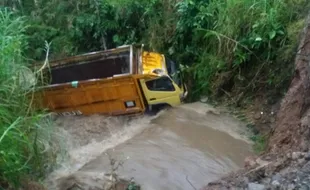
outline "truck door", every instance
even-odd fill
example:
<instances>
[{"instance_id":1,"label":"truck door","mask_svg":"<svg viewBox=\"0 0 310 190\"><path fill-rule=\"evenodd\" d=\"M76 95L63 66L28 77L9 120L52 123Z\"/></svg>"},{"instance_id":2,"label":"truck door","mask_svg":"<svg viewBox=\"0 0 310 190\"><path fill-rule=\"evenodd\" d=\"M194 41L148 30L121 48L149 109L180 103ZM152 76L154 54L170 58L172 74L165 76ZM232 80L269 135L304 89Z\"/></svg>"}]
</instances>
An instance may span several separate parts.
<instances>
[{"instance_id":1,"label":"truck door","mask_svg":"<svg viewBox=\"0 0 310 190\"><path fill-rule=\"evenodd\" d=\"M177 85L167 76L161 76L161 77L153 79L140 79L141 87L146 99L148 104L152 106L153 105L167 104L171 106L176 106L180 104L180 94L183 94L182 93Z\"/></svg>"}]
</instances>

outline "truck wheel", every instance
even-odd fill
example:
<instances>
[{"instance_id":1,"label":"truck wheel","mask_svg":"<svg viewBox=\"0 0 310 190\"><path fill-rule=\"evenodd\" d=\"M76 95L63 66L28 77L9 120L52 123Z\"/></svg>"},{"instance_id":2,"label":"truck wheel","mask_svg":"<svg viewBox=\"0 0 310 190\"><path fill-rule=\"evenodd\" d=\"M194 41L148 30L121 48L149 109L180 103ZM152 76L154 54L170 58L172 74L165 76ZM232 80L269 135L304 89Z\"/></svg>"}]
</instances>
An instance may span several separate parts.
<instances>
[{"instance_id":1,"label":"truck wheel","mask_svg":"<svg viewBox=\"0 0 310 190\"><path fill-rule=\"evenodd\" d=\"M163 110L167 110L171 108L172 107L168 104L156 104L158 105L153 105L149 106L149 109L145 112L151 115L156 115L159 111Z\"/></svg>"}]
</instances>

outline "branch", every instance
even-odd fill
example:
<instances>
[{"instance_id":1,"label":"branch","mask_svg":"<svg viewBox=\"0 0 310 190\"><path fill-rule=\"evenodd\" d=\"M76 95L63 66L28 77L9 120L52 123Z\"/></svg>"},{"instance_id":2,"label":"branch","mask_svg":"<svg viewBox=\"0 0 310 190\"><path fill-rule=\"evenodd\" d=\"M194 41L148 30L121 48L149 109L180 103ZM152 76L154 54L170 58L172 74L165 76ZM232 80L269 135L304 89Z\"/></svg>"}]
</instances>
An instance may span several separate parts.
<instances>
[{"instance_id":1,"label":"branch","mask_svg":"<svg viewBox=\"0 0 310 190\"><path fill-rule=\"evenodd\" d=\"M49 61L48 60L50 47L51 43L47 43L47 41L45 41L46 51L46 55L45 60L43 66L35 73L38 73L42 71L48 64Z\"/></svg>"}]
</instances>

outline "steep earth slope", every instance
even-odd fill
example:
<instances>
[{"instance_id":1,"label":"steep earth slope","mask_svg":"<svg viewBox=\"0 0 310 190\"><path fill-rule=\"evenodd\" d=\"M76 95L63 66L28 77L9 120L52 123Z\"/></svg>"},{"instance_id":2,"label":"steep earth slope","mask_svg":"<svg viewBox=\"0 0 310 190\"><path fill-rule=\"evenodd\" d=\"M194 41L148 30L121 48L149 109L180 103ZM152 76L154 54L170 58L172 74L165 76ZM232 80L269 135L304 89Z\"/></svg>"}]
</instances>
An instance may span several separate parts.
<instances>
[{"instance_id":1,"label":"steep earth slope","mask_svg":"<svg viewBox=\"0 0 310 190\"><path fill-rule=\"evenodd\" d=\"M210 183L204 189L248 189L252 190L271 189L310 189L310 154L309 150L310 140L310 65L310 15L309 15L302 34L295 61L295 71L294 76L287 93L282 101L280 109L278 113L276 123L268 143L267 151L259 157L253 157L245 159L245 168L241 171L229 175L218 181Z\"/></svg>"}]
</instances>

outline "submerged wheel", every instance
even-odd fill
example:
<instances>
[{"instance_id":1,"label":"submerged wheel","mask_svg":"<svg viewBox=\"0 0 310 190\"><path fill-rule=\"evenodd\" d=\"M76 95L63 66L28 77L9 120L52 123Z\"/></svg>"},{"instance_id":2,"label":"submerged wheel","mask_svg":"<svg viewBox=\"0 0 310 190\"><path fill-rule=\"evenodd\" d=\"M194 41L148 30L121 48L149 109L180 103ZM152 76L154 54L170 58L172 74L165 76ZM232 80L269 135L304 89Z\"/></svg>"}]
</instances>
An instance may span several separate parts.
<instances>
[{"instance_id":1,"label":"submerged wheel","mask_svg":"<svg viewBox=\"0 0 310 190\"><path fill-rule=\"evenodd\" d=\"M171 105L164 103L166 104L161 104L153 105L149 106L149 107L146 112L147 113L151 115L156 115L159 111L163 110L167 110L171 108Z\"/></svg>"}]
</instances>

